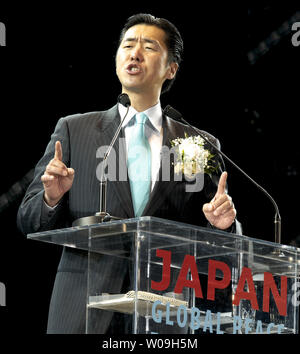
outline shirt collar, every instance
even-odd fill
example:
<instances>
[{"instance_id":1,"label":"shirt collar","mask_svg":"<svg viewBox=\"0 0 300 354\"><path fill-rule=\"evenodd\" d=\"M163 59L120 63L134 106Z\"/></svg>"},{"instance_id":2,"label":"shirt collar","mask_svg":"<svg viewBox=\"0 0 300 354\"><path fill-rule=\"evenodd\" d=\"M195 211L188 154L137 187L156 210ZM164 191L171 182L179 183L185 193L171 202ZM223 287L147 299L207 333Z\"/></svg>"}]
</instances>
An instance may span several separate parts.
<instances>
[{"instance_id":1,"label":"shirt collar","mask_svg":"<svg viewBox=\"0 0 300 354\"><path fill-rule=\"evenodd\" d=\"M162 123L162 110L160 102L160 100L157 104L149 108L143 112L147 115L153 127L159 132L161 131ZM130 106L128 114L122 125L123 128L127 126L130 122L134 116L134 115L138 113L132 106ZM122 120L126 113L127 109L126 107L119 103L118 106L119 111L121 119Z\"/></svg>"}]
</instances>

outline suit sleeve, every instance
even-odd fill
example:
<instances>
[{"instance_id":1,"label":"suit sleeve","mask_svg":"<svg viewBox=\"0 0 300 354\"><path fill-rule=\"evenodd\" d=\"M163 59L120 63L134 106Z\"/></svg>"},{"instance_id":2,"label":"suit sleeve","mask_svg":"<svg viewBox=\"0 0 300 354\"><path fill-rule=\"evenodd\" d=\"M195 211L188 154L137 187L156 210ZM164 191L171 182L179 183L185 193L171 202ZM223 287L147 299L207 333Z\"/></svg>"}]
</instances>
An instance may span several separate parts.
<instances>
[{"instance_id":1,"label":"suit sleeve","mask_svg":"<svg viewBox=\"0 0 300 354\"><path fill-rule=\"evenodd\" d=\"M44 194L44 190L41 178L45 170L47 165L54 156L55 148L55 143L58 139L62 144L63 158L63 162L68 166L70 161L69 134L67 118L61 118L58 122L47 146L44 154L36 166L32 183L29 186L19 208L17 216L17 225L20 231L25 234L67 226L67 205L68 201L67 194L63 197L59 204L56 208L51 217L45 219L42 214L42 210L44 202L43 196Z\"/></svg>"}]
</instances>

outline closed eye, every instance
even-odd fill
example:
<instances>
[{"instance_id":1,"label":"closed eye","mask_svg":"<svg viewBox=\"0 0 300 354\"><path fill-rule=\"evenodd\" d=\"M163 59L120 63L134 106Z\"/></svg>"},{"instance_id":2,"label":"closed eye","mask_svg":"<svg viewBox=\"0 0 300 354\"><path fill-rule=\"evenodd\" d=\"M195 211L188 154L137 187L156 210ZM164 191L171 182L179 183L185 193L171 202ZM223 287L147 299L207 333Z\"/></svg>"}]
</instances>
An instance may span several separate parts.
<instances>
[{"instance_id":1,"label":"closed eye","mask_svg":"<svg viewBox=\"0 0 300 354\"><path fill-rule=\"evenodd\" d=\"M147 50L156 51L156 49L152 47L147 47L149 46L145 47Z\"/></svg>"}]
</instances>

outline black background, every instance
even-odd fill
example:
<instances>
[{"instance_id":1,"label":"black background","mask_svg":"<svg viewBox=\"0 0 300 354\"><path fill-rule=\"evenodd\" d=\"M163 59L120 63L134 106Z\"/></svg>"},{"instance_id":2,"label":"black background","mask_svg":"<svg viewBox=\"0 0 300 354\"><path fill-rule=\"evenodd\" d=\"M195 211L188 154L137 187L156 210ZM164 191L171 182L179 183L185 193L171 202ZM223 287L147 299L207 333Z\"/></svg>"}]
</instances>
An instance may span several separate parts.
<instances>
[{"instance_id":1,"label":"black background","mask_svg":"<svg viewBox=\"0 0 300 354\"><path fill-rule=\"evenodd\" d=\"M68 114L107 109L115 104L120 88L115 72L114 56L117 48L118 37L126 18L135 13L144 12L168 19L176 25L181 33L185 44L184 58L176 80L170 92L161 97L162 106L170 104L183 113L184 117L198 127L211 133L220 139L223 151L228 155L270 193L278 203L282 218L282 244L298 243L300 194L299 190L300 154L298 144L300 48L291 44L292 31L282 36L279 42L251 63L247 55L294 14L299 9L291 2L278 3L261 0L258 6L246 0L242 6L212 4L168 2L149 6L106 4L93 6L85 2L79 5L72 3L63 6L46 5L16 5L10 8L0 5L0 21L6 24L7 46L0 48L0 128L1 174L0 195L5 195L14 183L20 181L25 174L33 168L43 153L58 119ZM0 321L3 331L39 334L45 334L49 301L61 248L28 240L16 229L16 215L21 196L10 203L0 212L0 281L7 286L7 307L0 307ZM228 164L229 190L238 211L238 218L243 224L244 234L265 240L274 241L273 219L274 211L269 200Z\"/></svg>"}]
</instances>

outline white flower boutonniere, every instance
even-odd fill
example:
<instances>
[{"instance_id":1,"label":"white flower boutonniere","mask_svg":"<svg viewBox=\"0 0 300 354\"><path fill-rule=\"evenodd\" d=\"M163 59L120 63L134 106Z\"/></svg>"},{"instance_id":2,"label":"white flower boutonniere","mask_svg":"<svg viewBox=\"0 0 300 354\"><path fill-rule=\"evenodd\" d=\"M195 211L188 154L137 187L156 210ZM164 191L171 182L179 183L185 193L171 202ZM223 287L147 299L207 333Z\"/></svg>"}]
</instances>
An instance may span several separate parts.
<instances>
[{"instance_id":1,"label":"white flower boutonniere","mask_svg":"<svg viewBox=\"0 0 300 354\"><path fill-rule=\"evenodd\" d=\"M198 136L192 136L188 137L185 133L185 138L177 138L171 141L171 145L175 148L175 155L176 159L174 163L174 170L175 174L183 173L186 177L191 178L195 177L196 174L201 173L206 173L210 174L217 168L212 164L214 155L208 150L204 148L205 141L202 137Z\"/></svg>"}]
</instances>

